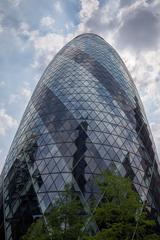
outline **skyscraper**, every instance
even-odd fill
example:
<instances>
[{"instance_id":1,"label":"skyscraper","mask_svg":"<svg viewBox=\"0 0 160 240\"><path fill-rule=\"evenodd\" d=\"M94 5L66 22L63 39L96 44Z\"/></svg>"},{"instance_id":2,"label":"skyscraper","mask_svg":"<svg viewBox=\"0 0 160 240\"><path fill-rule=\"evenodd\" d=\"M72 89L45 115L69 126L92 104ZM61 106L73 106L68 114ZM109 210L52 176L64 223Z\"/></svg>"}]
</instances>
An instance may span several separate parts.
<instances>
[{"instance_id":1,"label":"skyscraper","mask_svg":"<svg viewBox=\"0 0 160 240\"><path fill-rule=\"evenodd\" d=\"M158 161L154 144L144 111L135 86L125 65L115 50L99 36L94 34L82 34L74 39L61 49L51 62L43 74L36 88L26 109L17 132L10 149L1 177L0 214L1 235L5 232L5 240L18 240L35 218L42 214L53 204L55 199L64 188L66 183L71 183L79 194L80 198L87 203L93 195L99 202L100 196L97 192L95 177L100 176L105 169L116 170L123 176L130 176L135 188L143 201L147 201L151 208L151 212L155 217L160 208L160 195Z\"/></svg>"}]
</instances>

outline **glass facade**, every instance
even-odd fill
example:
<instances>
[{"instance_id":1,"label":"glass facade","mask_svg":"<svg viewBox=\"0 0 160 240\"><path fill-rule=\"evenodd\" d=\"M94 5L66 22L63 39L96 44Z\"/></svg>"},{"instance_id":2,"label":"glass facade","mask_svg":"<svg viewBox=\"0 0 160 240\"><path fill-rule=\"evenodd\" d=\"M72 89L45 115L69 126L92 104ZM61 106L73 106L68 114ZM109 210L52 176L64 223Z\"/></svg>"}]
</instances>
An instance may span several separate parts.
<instances>
[{"instance_id":1,"label":"glass facade","mask_svg":"<svg viewBox=\"0 0 160 240\"><path fill-rule=\"evenodd\" d=\"M64 189L64 185L71 182L81 199L87 205L92 196L100 202L101 196L96 185L95 178L101 175L105 169L117 170L123 176L129 176L132 180L135 188L143 201L147 201L151 209L151 213L159 220L158 215L160 208L160 180L158 166L158 160L154 144L141 101L140 100L136 88L128 71L122 60L113 48L100 37L94 34L82 34L74 39L61 49L48 66L41 78L26 109L15 137L12 144L1 176L0 211L1 230L5 240L18 240L35 218L43 215L48 208L52 206L55 200Z\"/></svg>"}]
</instances>

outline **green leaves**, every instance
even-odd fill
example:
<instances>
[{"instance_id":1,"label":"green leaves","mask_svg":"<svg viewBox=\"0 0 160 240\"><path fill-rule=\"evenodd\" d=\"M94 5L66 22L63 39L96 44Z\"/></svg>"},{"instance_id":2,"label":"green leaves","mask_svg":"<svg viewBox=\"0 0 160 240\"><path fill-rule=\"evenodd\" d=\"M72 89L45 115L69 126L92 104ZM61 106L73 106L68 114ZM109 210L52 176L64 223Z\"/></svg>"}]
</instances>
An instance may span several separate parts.
<instances>
[{"instance_id":1,"label":"green leaves","mask_svg":"<svg viewBox=\"0 0 160 240\"><path fill-rule=\"evenodd\" d=\"M145 240L154 239L160 239L160 237L155 232L155 222L147 218L147 214L145 210L140 215L142 208L142 203L139 198L138 194L133 190L132 184L130 180L117 175L109 171L106 171L103 176L103 181L99 182L100 188L103 194L103 198L96 210L93 218L95 219L99 227L100 231L94 236L86 238L89 240L117 240L121 239L126 240L131 240L135 231L135 236L134 240ZM138 225L136 224L138 219Z\"/></svg>"},{"instance_id":2,"label":"green leaves","mask_svg":"<svg viewBox=\"0 0 160 240\"><path fill-rule=\"evenodd\" d=\"M49 238L48 234L46 230L46 226L44 224L43 219L39 219L31 225L27 232L25 236L22 237L22 240L49 240Z\"/></svg>"},{"instance_id":3,"label":"green leaves","mask_svg":"<svg viewBox=\"0 0 160 240\"><path fill-rule=\"evenodd\" d=\"M74 240L83 235L85 235L81 230L85 223L86 217L83 207L76 193L68 186L66 186L65 190L55 202L53 208L50 212L50 213L45 216L47 221L48 228L50 229L50 236L44 223L43 219L40 219L33 223L26 234L22 239L23 240L51 240L49 239L56 240Z\"/></svg>"},{"instance_id":4,"label":"green leaves","mask_svg":"<svg viewBox=\"0 0 160 240\"><path fill-rule=\"evenodd\" d=\"M49 225L52 225L53 239L64 239L68 240L77 239L81 234L81 228L83 227L85 216L81 214L83 208L82 207L79 200L75 198L71 192L69 193L65 192L62 196L62 198L58 199L56 203L55 202L55 206L49 215L48 218Z\"/></svg>"},{"instance_id":5,"label":"green leaves","mask_svg":"<svg viewBox=\"0 0 160 240\"><path fill-rule=\"evenodd\" d=\"M43 219L40 219L33 223L26 234L21 240L82 240L131 240L134 233L134 240L160 240L160 236L156 234L156 226L155 221L149 219L147 211L144 209L142 212L142 203L137 193L133 190L133 186L130 180L117 175L109 171L106 171L103 176L103 181L97 183L103 195L103 197L100 203L94 212L93 217L85 212L78 196L74 191L71 186L66 186L65 190L55 202L53 208L48 215L45 216L50 230L50 237ZM89 221L89 226L96 222L100 231L95 234L95 236L89 236L89 230L88 233L81 231L85 225ZM92 198L91 205L94 204Z\"/></svg>"}]
</instances>

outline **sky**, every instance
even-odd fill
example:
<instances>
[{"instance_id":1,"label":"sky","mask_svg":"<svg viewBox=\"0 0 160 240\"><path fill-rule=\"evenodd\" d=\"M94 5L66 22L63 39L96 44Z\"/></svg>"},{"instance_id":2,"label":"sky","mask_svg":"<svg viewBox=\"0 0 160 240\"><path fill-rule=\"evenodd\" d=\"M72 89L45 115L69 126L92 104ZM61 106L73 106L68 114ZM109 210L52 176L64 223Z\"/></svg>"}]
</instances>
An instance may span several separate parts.
<instances>
[{"instance_id":1,"label":"sky","mask_svg":"<svg viewBox=\"0 0 160 240\"><path fill-rule=\"evenodd\" d=\"M160 158L160 0L47 0L1 0L0 3L0 172L2 168L8 151L26 106L39 79L46 67L54 56L66 43L79 34L87 32L92 32L98 34L113 46L121 56L130 72L136 85L143 103L158 151Z\"/></svg>"}]
</instances>

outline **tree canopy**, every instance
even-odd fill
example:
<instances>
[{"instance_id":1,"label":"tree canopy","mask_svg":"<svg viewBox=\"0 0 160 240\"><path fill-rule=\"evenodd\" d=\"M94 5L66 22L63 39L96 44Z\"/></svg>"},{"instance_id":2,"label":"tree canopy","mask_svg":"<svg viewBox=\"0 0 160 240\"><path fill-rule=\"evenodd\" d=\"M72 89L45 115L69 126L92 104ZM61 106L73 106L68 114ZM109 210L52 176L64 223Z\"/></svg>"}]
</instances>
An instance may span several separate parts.
<instances>
[{"instance_id":1,"label":"tree canopy","mask_svg":"<svg viewBox=\"0 0 160 240\"><path fill-rule=\"evenodd\" d=\"M35 223L33 223L27 232L25 236L22 237L22 240L73 240L78 239L78 237L82 236L82 232L81 230L85 223L86 216L82 205L76 193L69 186L65 186L65 191L60 194L59 198L55 201L54 206L50 212L50 213L44 216L46 221L45 222L43 218L38 219Z\"/></svg>"},{"instance_id":2,"label":"tree canopy","mask_svg":"<svg viewBox=\"0 0 160 240\"><path fill-rule=\"evenodd\" d=\"M108 171L104 173L104 177L103 181L99 183L100 188L103 195L102 199L93 216L100 230L96 235L86 238L89 240L117 240L121 239L126 240L145 240L158 239L160 240L160 236L155 233L156 225L155 221L151 220L147 212L144 208L138 194L133 188L133 186L130 180L122 177L113 173L113 172Z\"/></svg>"},{"instance_id":3,"label":"tree canopy","mask_svg":"<svg viewBox=\"0 0 160 240\"><path fill-rule=\"evenodd\" d=\"M22 240L81 240L121 240L119 239L128 240L160 240L160 236L156 232L156 225L155 221L151 220L148 213L144 208L138 194L133 188L133 186L130 180L122 177L110 171L106 171L103 175L103 181L98 181L101 194L101 201L93 213L92 217L85 212L77 193L74 192L72 187L67 186L64 192L60 194L59 198L55 201L53 209L51 210L49 214L45 215L49 231L47 231L46 225L42 219L38 219L35 223L33 223ZM99 230L94 236L90 236L90 233L82 230L88 219L91 223L95 221Z\"/></svg>"}]
</instances>

